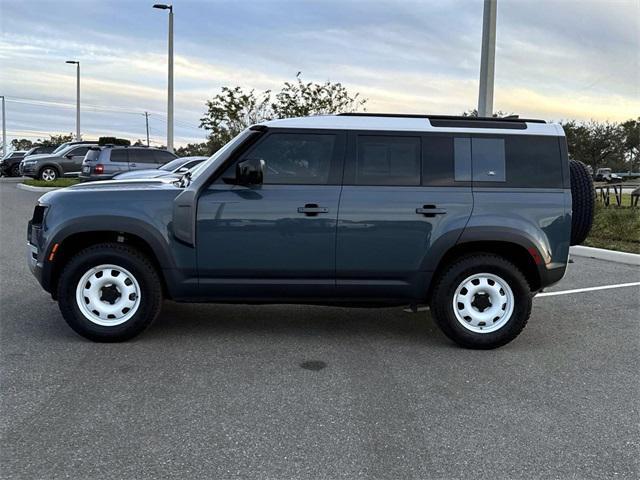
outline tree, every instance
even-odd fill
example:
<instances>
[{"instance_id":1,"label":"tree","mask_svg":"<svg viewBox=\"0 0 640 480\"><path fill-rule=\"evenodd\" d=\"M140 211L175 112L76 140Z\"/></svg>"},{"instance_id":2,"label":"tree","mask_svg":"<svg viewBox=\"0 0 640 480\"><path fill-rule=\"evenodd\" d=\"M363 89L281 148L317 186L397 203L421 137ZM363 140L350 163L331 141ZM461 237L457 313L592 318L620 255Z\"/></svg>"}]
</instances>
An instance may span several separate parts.
<instances>
[{"instance_id":1,"label":"tree","mask_svg":"<svg viewBox=\"0 0 640 480\"><path fill-rule=\"evenodd\" d=\"M65 135L62 134L58 135L50 135L50 139L38 139L35 143L41 146L52 146L54 147L73 140L73 134L69 133L71 134Z\"/></svg>"},{"instance_id":2,"label":"tree","mask_svg":"<svg viewBox=\"0 0 640 480\"><path fill-rule=\"evenodd\" d=\"M11 145L13 149L13 150L17 150L19 151L24 150L28 150L33 147L33 143L32 141L25 138L21 138L23 139L15 139L11 140Z\"/></svg>"},{"instance_id":3,"label":"tree","mask_svg":"<svg viewBox=\"0 0 640 480\"><path fill-rule=\"evenodd\" d=\"M621 124L625 160L628 164L631 171L640 171L640 117L637 118L629 120Z\"/></svg>"},{"instance_id":4,"label":"tree","mask_svg":"<svg viewBox=\"0 0 640 480\"><path fill-rule=\"evenodd\" d=\"M212 154L243 130L253 124L277 118L288 118L298 116L328 114L357 111L366 104L367 99L361 98L359 93L352 94L340 83L325 82L321 84L303 82L299 71L294 83L286 82L278 93L273 96L271 91L257 92L253 90L246 91L239 87L223 87L222 92L207 102L207 110L199 126L209 132L209 139L207 143Z\"/></svg>"},{"instance_id":5,"label":"tree","mask_svg":"<svg viewBox=\"0 0 640 480\"><path fill-rule=\"evenodd\" d=\"M209 140L208 142L196 143L189 144L183 147L180 147L175 150L175 154L180 157L195 156L208 156L212 155L215 151L214 146Z\"/></svg>"},{"instance_id":6,"label":"tree","mask_svg":"<svg viewBox=\"0 0 640 480\"><path fill-rule=\"evenodd\" d=\"M595 170L602 167L609 167L615 170L628 170L624 157L624 144L623 131L620 124L605 122L592 121L581 123L570 121L562 124L567 140L568 148L570 157L590 165Z\"/></svg>"}]
</instances>

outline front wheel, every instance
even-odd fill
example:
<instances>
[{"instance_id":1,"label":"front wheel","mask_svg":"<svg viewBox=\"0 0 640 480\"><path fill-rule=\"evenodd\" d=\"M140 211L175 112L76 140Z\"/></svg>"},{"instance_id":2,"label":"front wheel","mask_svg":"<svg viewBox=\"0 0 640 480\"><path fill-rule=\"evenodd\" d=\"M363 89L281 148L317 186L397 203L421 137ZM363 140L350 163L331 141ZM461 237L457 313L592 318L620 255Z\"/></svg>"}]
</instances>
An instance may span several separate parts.
<instances>
[{"instance_id":1,"label":"front wheel","mask_svg":"<svg viewBox=\"0 0 640 480\"><path fill-rule=\"evenodd\" d=\"M119 243L106 243L89 247L75 255L64 268L58 283L58 303L63 316L70 327L77 333L93 341L112 342L127 340L137 335L150 325L159 313L162 300L162 289L157 271L147 258L134 248Z\"/></svg>"},{"instance_id":2,"label":"front wheel","mask_svg":"<svg viewBox=\"0 0 640 480\"><path fill-rule=\"evenodd\" d=\"M16 177L20 176L19 169L19 164L16 164L11 167L10 174L11 177Z\"/></svg>"},{"instance_id":3,"label":"front wheel","mask_svg":"<svg viewBox=\"0 0 640 480\"><path fill-rule=\"evenodd\" d=\"M526 325L531 311L532 297L528 283L524 276L516 266L502 257L491 254L477 254L464 257L453 263L437 278L431 301L431 310L435 320L445 335L463 347L478 349L490 349L502 346L516 338Z\"/></svg>"},{"instance_id":4,"label":"front wheel","mask_svg":"<svg viewBox=\"0 0 640 480\"><path fill-rule=\"evenodd\" d=\"M39 179L44 181L49 182L55 181L58 177L58 173L56 169L52 167L45 167L40 171L39 175Z\"/></svg>"}]
</instances>

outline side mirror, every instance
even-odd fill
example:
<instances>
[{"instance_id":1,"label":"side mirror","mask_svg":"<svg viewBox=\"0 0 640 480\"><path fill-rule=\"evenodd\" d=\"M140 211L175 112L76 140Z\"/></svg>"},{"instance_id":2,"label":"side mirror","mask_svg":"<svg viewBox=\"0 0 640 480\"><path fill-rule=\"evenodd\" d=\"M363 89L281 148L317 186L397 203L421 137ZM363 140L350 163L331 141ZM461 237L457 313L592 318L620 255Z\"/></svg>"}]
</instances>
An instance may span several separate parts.
<instances>
[{"instance_id":1,"label":"side mirror","mask_svg":"<svg viewBox=\"0 0 640 480\"><path fill-rule=\"evenodd\" d=\"M69 159L73 158L73 154L69 153L71 154L66 154L65 157Z\"/></svg>"},{"instance_id":2,"label":"side mirror","mask_svg":"<svg viewBox=\"0 0 640 480\"><path fill-rule=\"evenodd\" d=\"M177 171L177 173L187 173L185 172L189 171L189 168L188 167L180 167Z\"/></svg>"},{"instance_id":3,"label":"side mirror","mask_svg":"<svg viewBox=\"0 0 640 480\"><path fill-rule=\"evenodd\" d=\"M265 164L264 160L260 159L249 159L239 162L236 166L236 183L242 185L258 185L263 183L264 170Z\"/></svg>"}]
</instances>

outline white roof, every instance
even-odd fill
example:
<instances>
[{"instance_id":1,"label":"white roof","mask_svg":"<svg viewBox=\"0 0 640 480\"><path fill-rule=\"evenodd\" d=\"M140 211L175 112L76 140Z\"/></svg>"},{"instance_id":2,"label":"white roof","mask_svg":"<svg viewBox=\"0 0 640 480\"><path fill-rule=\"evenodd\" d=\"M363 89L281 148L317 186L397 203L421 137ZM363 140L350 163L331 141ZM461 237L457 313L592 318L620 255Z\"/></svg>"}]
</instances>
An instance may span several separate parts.
<instances>
[{"instance_id":1,"label":"white roof","mask_svg":"<svg viewBox=\"0 0 640 480\"><path fill-rule=\"evenodd\" d=\"M280 128L338 129L343 130L381 130L419 132L444 132L467 133L526 135L543 135L564 136L564 131L560 125L551 123L526 123L527 129L481 128L433 127L428 118L377 116L355 116L324 115L320 116L314 116L282 119L267 121L260 124L269 127Z\"/></svg>"}]
</instances>

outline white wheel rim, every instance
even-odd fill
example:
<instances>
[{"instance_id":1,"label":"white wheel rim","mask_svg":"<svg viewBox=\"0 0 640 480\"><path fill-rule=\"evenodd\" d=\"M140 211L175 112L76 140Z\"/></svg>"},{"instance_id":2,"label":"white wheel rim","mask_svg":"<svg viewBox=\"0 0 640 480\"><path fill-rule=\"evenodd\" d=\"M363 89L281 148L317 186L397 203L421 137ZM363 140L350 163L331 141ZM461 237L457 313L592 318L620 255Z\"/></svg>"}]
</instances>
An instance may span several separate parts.
<instances>
[{"instance_id":1,"label":"white wheel rim","mask_svg":"<svg viewBox=\"0 0 640 480\"><path fill-rule=\"evenodd\" d=\"M141 298L141 290L135 277L128 270L116 265L106 264L92 268L85 273L77 284L76 293L76 302L83 315L91 322L103 326L116 326L124 323L134 316L139 307Z\"/></svg>"},{"instance_id":2,"label":"white wheel rim","mask_svg":"<svg viewBox=\"0 0 640 480\"><path fill-rule=\"evenodd\" d=\"M475 333L491 333L503 327L509 320L513 312L515 299L512 291L507 282L497 275L486 273L479 273L471 276L462 281L456 290L453 299L453 309L457 320L463 327Z\"/></svg>"},{"instance_id":3,"label":"white wheel rim","mask_svg":"<svg viewBox=\"0 0 640 480\"><path fill-rule=\"evenodd\" d=\"M42 176L43 180L47 181L51 181L55 180L56 175L54 171L51 169L45 169L44 171L43 169Z\"/></svg>"}]
</instances>

